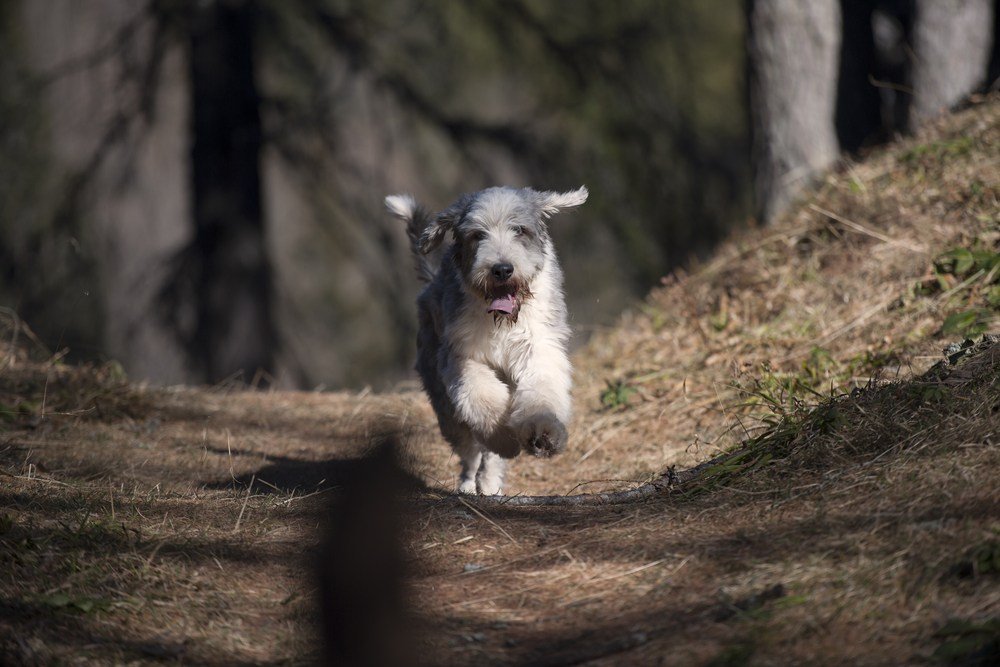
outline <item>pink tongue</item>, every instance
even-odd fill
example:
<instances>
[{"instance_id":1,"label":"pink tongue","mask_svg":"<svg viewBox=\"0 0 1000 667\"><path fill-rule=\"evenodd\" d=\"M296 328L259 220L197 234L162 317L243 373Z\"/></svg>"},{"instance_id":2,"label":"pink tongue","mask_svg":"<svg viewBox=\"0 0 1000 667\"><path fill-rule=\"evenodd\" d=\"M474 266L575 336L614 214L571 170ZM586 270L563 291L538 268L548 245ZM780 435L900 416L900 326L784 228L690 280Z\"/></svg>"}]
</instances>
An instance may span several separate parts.
<instances>
[{"instance_id":1,"label":"pink tongue","mask_svg":"<svg viewBox=\"0 0 1000 667\"><path fill-rule=\"evenodd\" d=\"M506 295L492 300L487 312L489 313L496 312L500 312L508 315L513 313L515 308L516 302L515 297L512 293L511 295Z\"/></svg>"}]
</instances>

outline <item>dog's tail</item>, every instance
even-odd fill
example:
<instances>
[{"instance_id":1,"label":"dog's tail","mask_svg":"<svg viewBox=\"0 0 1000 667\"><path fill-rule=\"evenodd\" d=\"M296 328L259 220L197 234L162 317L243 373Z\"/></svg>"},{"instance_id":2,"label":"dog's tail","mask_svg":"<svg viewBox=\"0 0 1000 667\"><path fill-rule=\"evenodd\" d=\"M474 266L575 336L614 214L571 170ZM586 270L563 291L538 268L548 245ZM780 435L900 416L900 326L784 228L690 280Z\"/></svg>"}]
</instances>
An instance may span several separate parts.
<instances>
[{"instance_id":1,"label":"dog's tail","mask_svg":"<svg viewBox=\"0 0 1000 667\"><path fill-rule=\"evenodd\" d=\"M434 276L434 270L427 258L420 249L420 240L421 234L430 220L430 216L427 211L420 206L411 195L407 194L386 196L385 201L387 209L406 223L406 229L415 261L418 277L425 282L431 282Z\"/></svg>"}]
</instances>

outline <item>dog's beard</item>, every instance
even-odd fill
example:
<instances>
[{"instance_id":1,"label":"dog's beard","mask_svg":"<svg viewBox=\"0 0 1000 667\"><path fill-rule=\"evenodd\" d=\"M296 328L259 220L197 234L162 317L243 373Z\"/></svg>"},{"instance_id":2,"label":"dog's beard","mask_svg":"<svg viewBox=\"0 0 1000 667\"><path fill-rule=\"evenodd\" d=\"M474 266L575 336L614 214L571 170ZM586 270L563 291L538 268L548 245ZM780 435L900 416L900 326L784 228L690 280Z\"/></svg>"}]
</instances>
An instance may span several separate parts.
<instances>
[{"instance_id":1,"label":"dog's beard","mask_svg":"<svg viewBox=\"0 0 1000 667\"><path fill-rule=\"evenodd\" d=\"M476 285L476 291L482 295L486 304L486 314L491 314L496 324L507 322L511 323L516 322L523 303L530 297L531 293L526 284L521 281L514 279L501 284L496 284L489 280L485 280Z\"/></svg>"}]
</instances>

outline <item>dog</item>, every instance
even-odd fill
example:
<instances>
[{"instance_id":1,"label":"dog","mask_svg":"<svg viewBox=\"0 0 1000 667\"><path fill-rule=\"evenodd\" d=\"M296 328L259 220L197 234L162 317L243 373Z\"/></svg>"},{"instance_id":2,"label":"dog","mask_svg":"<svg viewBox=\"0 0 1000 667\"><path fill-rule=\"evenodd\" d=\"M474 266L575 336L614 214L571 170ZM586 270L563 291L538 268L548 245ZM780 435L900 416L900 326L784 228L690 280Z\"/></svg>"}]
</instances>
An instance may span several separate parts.
<instances>
[{"instance_id":1,"label":"dog","mask_svg":"<svg viewBox=\"0 0 1000 667\"><path fill-rule=\"evenodd\" d=\"M544 458L565 450L571 413L571 366L566 349L570 334L563 290L563 275L545 221L558 211L583 205L589 195L586 187L566 192L542 192L527 188L495 187L464 195L440 213L431 216L408 195L392 195L384 200L390 212L405 221L419 276L426 284L418 298L418 331L416 368L438 419L441 432L462 461L457 491L466 494L501 495L508 460L524 451Z\"/></svg>"}]
</instances>

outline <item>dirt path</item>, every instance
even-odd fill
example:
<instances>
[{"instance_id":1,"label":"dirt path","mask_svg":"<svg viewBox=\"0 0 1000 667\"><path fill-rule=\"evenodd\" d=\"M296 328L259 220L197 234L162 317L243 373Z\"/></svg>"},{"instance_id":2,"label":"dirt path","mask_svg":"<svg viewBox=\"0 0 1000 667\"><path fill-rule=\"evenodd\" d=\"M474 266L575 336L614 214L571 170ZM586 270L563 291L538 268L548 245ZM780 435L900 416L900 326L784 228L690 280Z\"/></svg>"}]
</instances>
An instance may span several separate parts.
<instances>
[{"instance_id":1,"label":"dirt path","mask_svg":"<svg viewBox=\"0 0 1000 667\"><path fill-rule=\"evenodd\" d=\"M993 375L960 397L967 410L941 406L949 428L903 446L878 464L873 453L835 453L841 465L805 464L802 457L780 469L715 482L648 502L593 508L509 508L433 494L412 500L404 544L412 596L427 628L413 646L433 664L698 664L722 657L737 665L745 658L803 660L823 656L831 663L883 664L893 656L917 662L944 641L933 635L951 615L973 621L998 609L1000 590L995 575L961 570L976 548L995 548L1000 504L996 483L1000 349L991 361ZM139 396L142 415L101 422L56 413L33 428L5 436L0 501L3 507L3 648L15 663L166 661L199 664L307 662L320 656L314 631L315 550L331 518L332 488L357 473L358 458L374 436L393 425L409 427L412 467L429 479L452 476L454 462L433 434L430 416L419 394L376 396L185 391ZM940 420L927 415L877 444L888 448ZM566 469L557 459L539 470L534 489L547 490ZM981 413L991 400L994 414Z\"/></svg>"}]
</instances>

